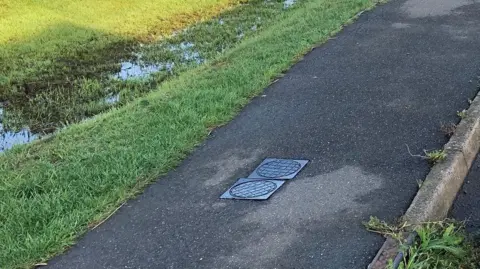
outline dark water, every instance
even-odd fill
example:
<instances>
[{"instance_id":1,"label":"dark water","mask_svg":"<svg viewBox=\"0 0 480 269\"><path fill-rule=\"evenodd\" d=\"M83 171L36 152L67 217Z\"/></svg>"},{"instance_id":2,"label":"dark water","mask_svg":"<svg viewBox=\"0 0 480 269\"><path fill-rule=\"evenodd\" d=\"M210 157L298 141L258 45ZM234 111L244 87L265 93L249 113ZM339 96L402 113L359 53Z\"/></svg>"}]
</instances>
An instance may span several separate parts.
<instances>
[{"instance_id":1,"label":"dark water","mask_svg":"<svg viewBox=\"0 0 480 269\"><path fill-rule=\"evenodd\" d=\"M188 63L194 63L199 65L205 62L205 59L201 56L199 51L195 50L195 44L191 42L180 42L182 43L168 45L166 49L177 57L175 57L179 61L170 61L151 64L152 63L146 63L143 59L143 55L141 52L133 53L134 59L130 61L121 62L121 70L113 76L116 78L122 80L147 78L151 74L161 71L167 71L168 73L172 73L175 66ZM159 50L164 49L159 46Z\"/></svg>"},{"instance_id":2,"label":"dark water","mask_svg":"<svg viewBox=\"0 0 480 269\"><path fill-rule=\"evenodd\" d=\"M293 6L297 1L298 0L284 0L283 3L283 8L286 9L287 9ZM267 4L271 4L273 0L264 0L264 3Z\"/></svg>"},{"instance_id":3,"label":"dark water","mask_svg":"<svg viewBox=\"0 0 480 269\"><path fill-rule=\"evenodd\" d=\"M138 63L130 62L122 62L121 65L121 70L114 76L119 79L125 80L133 78L144 78L151 74L159 71L163 69L163 67L161 64L155 65L143 65Z\"/></svg>"},{"instance_id":4,"label":"dark water","mask_svg":"<svg viewBox=\"0 0 480 269\"><path fill-rule=\"evenodd\" d=\"M0 152L2 152L11 148L15 145L20 144L22 144L30 142L39 138L39 136L31 133L28 129L23 129L17 132L8 131L4 131L3 124L2 125L3 108L0 108Z\"/></svg>"},{"instance_id":5,"label":"dark water","mask_svg":"<svg viewBox=\"0 0 480 269\"><path fill-rule=\"evenodd\" d=\"M282 3L284 4L284 9L287 9L293 6L296 2L296 0L286 0Z\"/></svg>"},{"instance_id":6,"label":"dark water","mask_svg":"<svg viewBox=\"0 0 480 269\"><path fill-rule=\"evenodd\" d=\"M111 95L106 97L104 100L105 103L108 104L115 104L119 102L120 100L120 95L118 94L114 94L116 95Z\"/></svg>"}]
</instances>

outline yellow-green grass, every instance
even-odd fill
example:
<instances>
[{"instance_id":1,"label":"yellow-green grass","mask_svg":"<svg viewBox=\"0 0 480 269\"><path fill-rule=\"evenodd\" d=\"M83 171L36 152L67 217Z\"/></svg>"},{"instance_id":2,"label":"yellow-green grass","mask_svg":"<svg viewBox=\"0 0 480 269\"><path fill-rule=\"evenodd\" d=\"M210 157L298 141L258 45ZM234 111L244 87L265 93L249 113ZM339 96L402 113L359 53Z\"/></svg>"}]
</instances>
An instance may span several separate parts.
<instances>
[{"instance_id":1,"label":"yellow-green grass","mask_svg":"<svg viewBox=\"0 0 480 269\"><path fill-rule=\"evenodd\" d=\"M165 37L196 22L206 20L240 3L243 0L34 0L0 0L0 102L8 101L13 108L24 110L25 104L38 95L50 92L78 92L82 86L78 81L87 78L100 79L117 68L120 60L128 57L130 47L139 41L151 42ZM24 125L31 125L35 118L45 116L40 114L29 121L14 122L9 118L5 119L5 125L20 128ZM59 119L59 121L72 121L72 117ZM37 114L31 111L21 111L25 114ZM16 121L22 116L15 112ZM55 110L49 109L49 114L55 114ZM72 105L60 103L59 108L63 105ZM84 100L90 96L82 96Z\"/></svg>"},{"instance_id":2,"label":"yellow-green grass","mask_svg":"<svg viewBox=\"0 0 480 269\"><path fill-rule=\"evenodd\" d=\"M298 3L295 8L276 17L276 23L267 27L225 54L221 55L205 65L188 71L161 84L155 91L120 108L109 111L83 123L71 125L47 140L17 147L0 156L0 268L26 268L37 262L45 260L72 244L78 235L88 230L89 224L98 222L125 200L132 197L146 185L174 167L205 138L212 127L226 123L254 96L259 93L277 76L314 45L323 42L336 33L360 11L373 7L377 0L306 0Z\"/></svg>"},{"instance_id":3,"label":"yellow-green grass","mask_svg":"<svg viewBox=\"0 0 480 269\"><path fill-rule=\"evenodd\" d=\"M0 45L12 42L21 42L59 25L73 25L79 28L125 37L141 38L156 37L170 33L174 30L181 29L196 21L209 18L217 14L228 7L240 1L234 0L100 0L38 0L34 1L28 0L0 0ZM52 31L47 35L57 41L56 31ZM68 43L68 39L61 42Z\"/></svg>"}]
</instances>

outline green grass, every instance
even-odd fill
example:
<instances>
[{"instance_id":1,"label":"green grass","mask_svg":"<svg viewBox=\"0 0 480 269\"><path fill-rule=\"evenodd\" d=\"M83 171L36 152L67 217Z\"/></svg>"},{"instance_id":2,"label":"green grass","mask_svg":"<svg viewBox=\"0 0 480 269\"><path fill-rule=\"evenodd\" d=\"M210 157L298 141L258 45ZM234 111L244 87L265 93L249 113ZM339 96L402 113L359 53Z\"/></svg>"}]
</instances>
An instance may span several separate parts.
<instances>
[{"instance_id":1,"label":"green grass","mask_svg":"<svg viewBox=\"0 0 480 269\"><path fill-rule=\"evenodd\" d=\"M274 23L226 53L217 57L205 65L187 71L162 83L157 90L132 102L79 124L72 125L46 140L18 147L0 156L0 268L27 268L36 262L45 260L74 243L77 236L87 230L89 226L99 221L125 200L135 195L147 184L173 168L207 136L210 129L228 121L254 96L259 93L277 76L314 45L323 42L336 33L360 11L374 6L376 0L306 0L290 11L278 14Z\"/></svg>"},{"instance_id":2,"label":"green grass","mask_svg":"<svg viewBox=\"0 0 480 269\"><path fill-rule=\"evenodd\" d=\"M428 162L433 165L442 161L446 159L447 155L445 151L443 149L441 150L425 151L425 155Z\"/></svg>"},{"instance_id":3,"label":"green grass","mask_svg":"<svg viewBox=\"0 0 480 269\"><path fill-rule=\"evenodd\" d=\"M100 89L110 87L103 82L108 82L107 73L119 68L119 60L129 57L132 46L140 42L152 42L169 35L174 31L182 29L196 22L209 19L232 7L240 4L241 0L81 0L0 0L0 98L0 102L8 101L4 123L7 128L18 129L26 125L31 127L34 131L51 131L62 124L75 122L104 110L105 106L93 104L105 93Z\"/></svg>"},{"instance_id":4,"label":"green grass","mask_svg":"<svg viewBox=\"0 0 480 269\"><path fill-rule=\"evenodd\" d=\"M153 38L171 33L171 31L181 29L199 19L211 17L237 1L227 0L185 0L181 1L159 0L85 0L81 1L75 0L39 0L35 1L21 0L1 0L0 5L0 44L11 42L21 42L49 29L53 26L61 24L73 24L82 28L95 30L110 34L142 38L148 37ZM49 38L61 42L56 38L57 32L49 32ZM70 40L62 40L68 43Z\"/></svg>"},{"instance_id":5,"label":"green grass","mask_svg":"<svg viewBox=\"0 0 480 269\"><path fill-rule=\"evenodd\" d=\"M465 233L464 223L448 219L442 221L425 223L418 225L412 225L405 222L394 225L389 224L375 217L371 216L368 222L363 223L367 230L373 232L398 240L400 246L399 249L405 254L399 264L394 264L393 259L389 260L386 269L475 269L480 267L480 252L474 245L474 240ZM413 234L413 230L417 235L412 243L407 244L406 236Z\"/></svg>"},{"instance_id":6,"label":"green grass","mask_svg":"<svg viewBox=\"0 0 480 269\"><path fill-rule=\"evenodd\" d=\"M404 250L407 255L401 263L398 269L476 269L480 265L478 261L478 250L475 250L472 244L467 238L467 236L463 228L463 224L450 221L444 221L442 222L428 223L421 226L416 229L418 236L418 240L414 242L412 246L403 246ZM390 261L388 268L393 269L393 265Z\"/></svg>"},{"instance_id":7,"label":"green grass","mask_svg":"<svg viewBox=\"0 0 480 269\"><path fill-rule=\"evenodd\" d=\"M424 154L425 155L413 154L412 154L408 145L406 143L406 147L409 154L413 157L417 157L426 160L432 166L446 159L447 158L447 154L444 149L438 150L430 150L432 151L423 150Z\"/></svg>"},{"instance_id":8,"label":"green grass","mask_svg":"<svg viewBox=\"0 0 480 269\"><path fill-rule=\"evenodd\" d=\"M18 79L6 86L3 99L8 100L3 123L8 129L19 129L26 126L37 132L50 132L61 126L79 121L97 114L113 106L119 106L156 88L156 86L172 76L176 76L205 62L210 62L236 45L244 39L260 32L266 27L275 23L275 19L285 12L282 1L249 0L248 2L219 14L215 18L194 24L172 36L151 42L118 43L113 47L107 47L101 50L94 50L99 42L92 42L92 48L82 52L78 50L72 56L45 68L40 74L29 76L27 80L21 83L22 79ZM113 78L109 75L119 71L121 60L141 65L175 64L171 71L164 69L151 76L140 79L131 79L124 81ZM111 104L104 101L105 97L119 95L119 103ZM26 74L22 63L17 69L22 70L21 74ZM55 54L48 54L45 59L56 58ZM28 60L38 63L37 59L28 57Z\"/></svg>"}]
</instances>

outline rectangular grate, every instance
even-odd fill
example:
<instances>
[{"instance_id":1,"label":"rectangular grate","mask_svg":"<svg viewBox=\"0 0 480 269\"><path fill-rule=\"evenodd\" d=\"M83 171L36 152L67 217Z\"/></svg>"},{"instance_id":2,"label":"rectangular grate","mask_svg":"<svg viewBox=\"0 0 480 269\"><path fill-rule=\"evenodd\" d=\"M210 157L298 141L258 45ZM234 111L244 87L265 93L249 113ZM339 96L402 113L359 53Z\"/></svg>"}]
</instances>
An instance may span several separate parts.
<instances>
[{"instance_id":1,"label":"rectangular grate","mask_svg":"<svg viewBox=\"0 0 480 269\"><path fill-rule=\"evenodd\" d=\"M250 179L248 178L240 178L230 189L223 194L220 198L225 199L231 199L254 200L266 200L285 183L285 181L279 180Z\"/></svg>"},{"instance_id":2,"label":"rectangular grate","mask_svg":"<svg viewBox=\"0 0 480 269\"><path fill-rule=\"evenodd\" d=\"M304 168L309 161L307 160L278 159L272 158L266 158L248 177L248 178L263 179L281 179L285 180L292 179Z\"/></svg>"}]
</instances>

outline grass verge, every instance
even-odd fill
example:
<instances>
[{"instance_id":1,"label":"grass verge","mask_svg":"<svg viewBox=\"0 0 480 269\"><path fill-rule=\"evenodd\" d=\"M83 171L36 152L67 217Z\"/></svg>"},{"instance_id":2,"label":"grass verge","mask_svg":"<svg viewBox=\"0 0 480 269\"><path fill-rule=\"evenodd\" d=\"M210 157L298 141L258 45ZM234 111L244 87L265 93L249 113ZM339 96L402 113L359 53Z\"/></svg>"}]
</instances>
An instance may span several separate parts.
<instances>
[{"instance_id":1,"label":"grass verge","mask_svg":"<svg viewBox=\"0 0 480 269\"><path fill-rule=\"evenodd\" d=\"M6 73L10 80L4 87L0 86L0 100L6 103L1 121L7 131L20 129L27 126L35 133L51 132L60 126L71 124L93 116L114 106L118 107L154 89L165 80L210 61L227 52L243 40L276 23L276 19L281 13L289 12L295 5L285 9L283 1L248 0L250 1L229 1L243 3L219 14L214 18L193 24L171 36L154 41L133 41L129 44L124 36L116 36L120 42L100 50L103 41L95 40L82 47L72 44L73 54L68 52L52 53L41 57L29 54L25 58L13 57L19 64L12 68L12 72L21 75L29 74L25 79ZM46 60L54 63L38 68L34 65L35 74L30 73L25 66L26 59L36 64ZM64 36L56 36L54 42ZM113 43L112 39L108 39L108 44ZM67 39L66 44L72 43Z\"/></svg>"},{"instance_id":2,"label":"grass verge","mask_svg":"<svg viewBox=\"0 0 480 269\"><path fill-rule=\"evenodd\" d=\"M411 246L401 246L406 254L403 260L398 267L394 267L391 261L387 269L475 269L479 267L478 252L474 247L472 243L468 239L462 223L457 223L450 221L445 221L441 222L429 223L423 225L415 230L418 235L418 240L414 242Z\"/></svg>"},{"instance_id":3,"label":"grass verge","mask_svg":"<svg viewBox=\"0 0 480 269\"><path fill-rule=\"evenodd\" d=\"M406 223L398 225L391 225L374 217L370 217L370 221L363 223L367 230L388 236L398 241L400 246L399 251L405 254L398 260L389 260L386 269L477 269L480 264L480 250L475 245L471 237L466 233L464 223L448 219L442 221L425 223L413 226ZM409 238L413 235L413 240L408 240L407 234Z\"/></svg>"},{"instance_id":4,"label":"grass verge","mask_svg":"<svg viewBox=\"0 0 480 269\"><path fill-rule=\"evenodd\" d=\"M0 108L4 107L5 113L1 120L4 128L15 130L28 126L35 132L50 132L62 124L75 122L105 110L106 105L98 101L107 96L105 92L109 88L120 86L111 82L109 76L120 68L120 62L131 55L132 47L139 42L153 43L162 40L176 30L180 30L194 23L207 20L241 3L242 0L85 0L40 0L36 1L22 0L0 0L0 98Z\"/></svg>"},{"instance_id":5,"label":"grass verge","mask_svg":"<svg viewBox=\"0 0 480 269\"><path fill-rule=\"evenodd\" d=\"M174 167L200 142L207 136L209 129L230 120L249 99L258 93L313 45L325 41L338 31L360 11L373 7L376 0L309 0L298 4L297 8L278 16L277 23L245 41L231 51L206 65L189 71L162 84L157 90L138 100L82 123L71 126L47 140L17 147L0 156L0 268L26 268L37 262L45 260L74 243L76 237L87 230L90 225L99 221L126 199L131 198L147 184Z\"/></svg>"}]
</instances>

